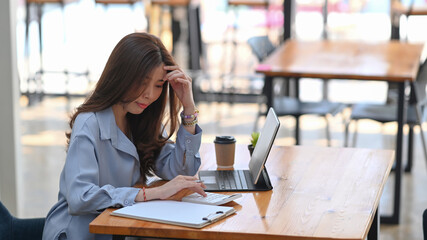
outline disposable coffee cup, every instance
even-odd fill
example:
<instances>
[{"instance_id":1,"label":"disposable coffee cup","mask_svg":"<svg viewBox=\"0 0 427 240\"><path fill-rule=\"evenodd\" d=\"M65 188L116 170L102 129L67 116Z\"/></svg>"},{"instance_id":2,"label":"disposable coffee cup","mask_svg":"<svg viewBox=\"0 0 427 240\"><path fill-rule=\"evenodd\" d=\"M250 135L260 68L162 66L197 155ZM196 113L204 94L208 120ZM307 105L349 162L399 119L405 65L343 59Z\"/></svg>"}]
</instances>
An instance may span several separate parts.
<instances>
[{"instance_id":1,"label":"disposable coffee cup","mask_svg":"<svg viewBox=\"0 0 427 240\"><path fill-rule=\"evenodd\" d=\"M216 136L215 141L214 139L217 165L218 170L219 169L232 169L234 164L235 152L235 145L236 141L234 137L232 136Z\"/></svg>"}]
</instances>

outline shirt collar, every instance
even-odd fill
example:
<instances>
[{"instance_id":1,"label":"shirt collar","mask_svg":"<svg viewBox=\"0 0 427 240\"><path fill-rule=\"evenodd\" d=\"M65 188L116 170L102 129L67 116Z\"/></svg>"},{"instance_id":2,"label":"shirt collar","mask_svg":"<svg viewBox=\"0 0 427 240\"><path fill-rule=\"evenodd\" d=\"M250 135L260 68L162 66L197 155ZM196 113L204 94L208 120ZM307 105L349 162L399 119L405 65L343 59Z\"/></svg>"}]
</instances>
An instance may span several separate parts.
<instances>
[{"instance_id":1,"label":"shirt collar","mask_svg":"<svg viewBox=\"0 0 427 240\"><path fill-rule=\"evenodd\" d=\"M101 140L107 140L112 138L112 132L114 132L114 127L117 128L117 126L115 122L114 114L111 107L108 108L103 110L95 113L97 117L100 130L100 134Z\"/></svg>"},{"instance_id":2,"label":"shirt collar","mask_svg":"<svg viewBox=\"0 0 427 240\"><path fill-rule=\"evenodd\" d=\"M119 150L127 153L133 156L137 159L139 159L135 145L123 134L119 128L116 123L115 118L113 111L111 107L103 110L96 113L98 122L100 129L100 136L101 140L107 140L111 139L112 146Z\"/></svg>"}]
</instances>

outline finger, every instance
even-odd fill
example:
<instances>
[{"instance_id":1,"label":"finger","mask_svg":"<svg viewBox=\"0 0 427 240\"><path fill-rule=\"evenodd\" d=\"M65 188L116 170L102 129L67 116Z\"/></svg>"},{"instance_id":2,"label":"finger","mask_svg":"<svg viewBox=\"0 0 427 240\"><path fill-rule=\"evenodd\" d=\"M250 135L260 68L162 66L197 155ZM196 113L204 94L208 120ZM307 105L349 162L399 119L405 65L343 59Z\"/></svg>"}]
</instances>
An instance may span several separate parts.
<instances>
[{"instance_id":1,"label":"finger","mask_svg":"<svg viewBox=\"0 0 427 240\"><path fill-rule=\"evenodd\" d=\"M176 65L166 65L162 68L165 70L170 70L168 71L180 69L180 67Z\"/></svg>"},{"instance_id":2,"label":"finger","mask_svg":"<svg viewBox=\"0 0 427 240\"><path fill-rule=\"evenodd\" d=\"M183 72L185 76L185 78L189 80L191 82L192 82L192 78L187 74L184 72Z\"/></svg>"},{"instance_id":3,"label":"finger","mask_svg":"<svg viewBox=\"0 0 427 240\"><path fill-rule=\"evenodd\" d=\"M190 83L187 82L182 80L183 79L176 79L168 81L171 85L172 87L175 91L179 91L180 87L185 86L190 86Z\"/></svg>"},{"instance_id":4,"label":"finger","mask_svg":"<svg viewBox=\"0 0 427 240\"><path fill-rule=\"evenodd\" d=\"M177 184L179 185L175 187L179 188L178 192L179 191L183 189L189 189L194 191L197 188L201 189L200 183L197 183L193 181L184 181Z\"/></svg>"},{"instance_id":5,"label":"finger","mask_svg":"<svg viewBox=\"0 0 427 240\"><path fill-rule=\"evenodd\" d=\"M169 72L165 75L164 80L168 79L170 75L171 75L178 72L183 74L184 78L189 79L187 80L192 81L191 77L178 66L164 66L165 70L171 71Z\"/></svg>"},{"instance_id":6,"label":"finger","mask_svg":"<svg viewBox=\"0 0 427 240\"><path fill-rule=\"evenodd\" d=\"M166 75L167 75L171 73L176 71L183 72L183 71L180 67L176 66L165 66L164 69L166 71Z\"/></svg>"},{"instance_id":7,"label":"finger","mask_svg":"<svg viewBox=\"0 0 427 240\"><path fill-rule=\"evenodd\" d=\"M164 80L170 79L170 76L174 74L175 73L181 72L177 70L175 70L173 71L167 72L164 77Z\"/></svg>"},{"instance_id":8,"label":"finger","mask_svg":"<svg viewBox=\"0 0 427 240\"><path fill-rule=\"evenodd\" d=\"M190 81L189 81L186 79L181 78L177 78L175 79L169 80L170 83L174 82L175 83L179 83L185 85L190 85Z\"/></svg>"},{"instance_id":9,"label":"finger","mask_svg":"<svg viewBox=\"0 0 427 240\"><path fill-rule=\"evenodd\" d=\"M166 75L170 75L165 78L168 80L169 80L177 78L185 78L185 74L181 72L177 71L173 71L175 72L172 72Z\"/></svg>"},{"instance_id":10,"label":"finger","mask_svg":"<svg viewBox=\"0 0 427 240\"><path fill-rule=\"evenodd\" d=\"M207 195L205 191L201 188L201 186L198 187L195 187L190 189L197 193L203 196L204 197L208 196Z\"/></svg>"},{"instance_id":11,"label":"finger","mask_svg":"<svg viewBox=\"0 0 427 240\"><path fill-rule=\"evenodd\" d=\"M177 96L179 95L180 87L181 84L174 81L170 81L170 84L172 88L175 92L175 94L179 94Z\"/></svg>"}]
</instances>

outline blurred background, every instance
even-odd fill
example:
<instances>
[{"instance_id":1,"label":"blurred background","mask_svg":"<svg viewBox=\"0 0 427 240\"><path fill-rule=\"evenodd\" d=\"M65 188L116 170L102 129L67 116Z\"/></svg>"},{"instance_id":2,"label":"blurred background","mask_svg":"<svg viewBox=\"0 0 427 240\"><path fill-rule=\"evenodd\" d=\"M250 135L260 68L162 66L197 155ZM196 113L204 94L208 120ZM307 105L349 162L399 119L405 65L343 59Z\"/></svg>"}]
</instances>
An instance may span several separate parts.
<instances>
[{"instance_id":1,"label":"blurred background","mask_svg":"<svg viewBox=\"0 0 427 240\"><path fill-rule=\"evenodd\" d=\"M262 5L241 4L233 5L227 0L200 0L176 5L158 4L154 0L132 1L97 1L93 0L47 1L16 0L16 58L19 83L19 141L21 145L20 160L16 167L18 205L17 210L19 217L44 217L57 200L60 173L65 160L66 133L70 113L80 104L95 85L114 46L124 35L137 31L148 31L160 37L182 67L192 76L195 96L200 113L199 124L204 131L202 142L213 142L215 135L234 135L238 143L248 144L251 132L263 125L263 117L258 117L259 110L264 107L262 98L263 76L254 71L259 62L247 41L256 36L267 36L273 45L277 46L285 41L283 0L271 0ZM384 42L396 37L396 33L392 34L393 18L392 6L398 2L391 0L329 0L325 6L325 0L293 0L290 38L306 41L322 39L370 42ZM351 111L350 104L365 102L382 104L394 100L387 82L329 79L326 84L322 79L301 79L300 83L299 98L305 101L321 101L326 91L328 101L348 104L342 112L328 118L331 136L329 144L333 147L343 147L345 122ZM415 128L415 144L413 169L403 175L401 213L399 225L381 225L381 239L422 239L422 213L427 207L427 193L424 184L427 180L426 165L419 135L419 128ZM370 120L361 120L358 126L357 147L367 148L394 149L396 142L396 122L383 124ZM397 35L400 41L424 44L427 40L427 15L408 16L401 14L397 19L400 28ZM300 117L301 145L328 146L324 118L311 114ZM281 126L275 145L295 145L294 133L295 121L294 117L281 117ZM394 174L392 173L385 188L380 206L380 213L391 212L393 190L392 186ZM427 5L427 0L401 0L398 7ZM281 94L282 88L280 84L275 84L275 92Z\"/></svg>"}]
</instances>

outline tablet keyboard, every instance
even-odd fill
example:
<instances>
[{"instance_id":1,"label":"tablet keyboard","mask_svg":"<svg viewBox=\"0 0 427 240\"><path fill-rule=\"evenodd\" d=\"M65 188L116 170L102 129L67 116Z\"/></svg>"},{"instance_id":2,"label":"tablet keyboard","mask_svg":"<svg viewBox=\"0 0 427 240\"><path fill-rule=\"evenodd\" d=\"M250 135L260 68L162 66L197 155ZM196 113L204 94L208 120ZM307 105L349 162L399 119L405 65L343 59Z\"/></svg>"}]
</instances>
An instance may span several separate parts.
<instances>
[{"instance_id":1,"label":"tablet keyboard","mask_svg":"<svg viewBox=\"0 0 427 240\"><path fill-rule=\"evenodd\" d=\"M244 189L248 189L248 188L245 177L244 171L240 170L237 170L233 171L219 171L217 172L218 176L217 178L220 189L229 190L233 190L234 189L239 190Z\"/></svg>"}]
</instances>

